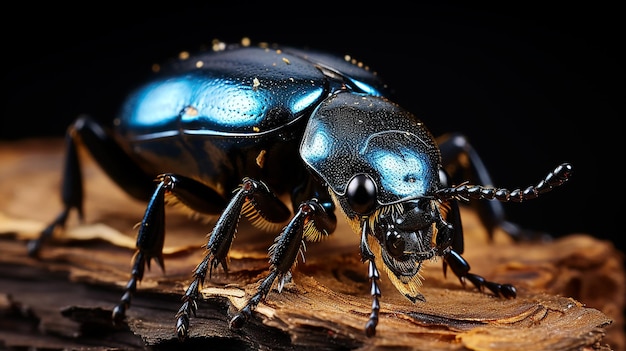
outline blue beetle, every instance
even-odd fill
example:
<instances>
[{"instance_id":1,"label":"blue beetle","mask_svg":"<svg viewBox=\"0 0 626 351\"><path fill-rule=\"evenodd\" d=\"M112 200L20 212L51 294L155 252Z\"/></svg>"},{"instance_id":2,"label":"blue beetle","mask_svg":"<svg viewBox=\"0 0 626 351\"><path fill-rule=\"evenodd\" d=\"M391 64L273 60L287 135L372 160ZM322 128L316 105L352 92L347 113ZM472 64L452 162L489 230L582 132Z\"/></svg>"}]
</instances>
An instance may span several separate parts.
<instances>
[{"instance_id":1,"label":"blue beetle","mask_svg":"<svg viewBox=\"0 0 626 351\"><path fill-rule=\"evenodd\" d=\"M367 263L372 297L371 315L365 325L365 334L374 336L379 317L379 267L383 267L396 288L412 302L426 300L419 291L421 263L438 256L443 258L444 274L449 266L463 284L468 280L481 291L486 288L499 297L514 298L517 290L512 285L492 282L472 272L462 255L464 241L458 202L481 199L499 201L472 201L490 234L499 226L517 238L522 230L505 219L501 202L530 200L568 181L573 167L563 162L536 185L511 191L491 186L490 177L476 152L462 135L452 134L435 139L424 124L412 114L388 99L389 89L376 74L358 62L320 52L268 45L217 44L218 49L182 59L161 68L152 80L132 91L110 128L84 116L68 127L66 160L62 188L63 209L38 238L28 243L29 254L35 257L55 229L64 227L70 211L75 208L82 218L83 190L77 148L79 140L111 178L131 195L149 203L139 227L130 278L118 305L112 309L114 322L122 320L145 270L153 259L163 268L165 203L175 202L199 214L218 215L207 243L207 254L195 269L176 317L176 333L181 340L187 338L191 314L196 312L200 286L218 265L227 271L227 259L239 218L243 214L258 226L279 233L269 251L270 267L258 290L229 322L231 328L240 328L275 285L280 292L306 241L317 241L334 233L338 207L359 237L362 260ZM290 205L282 201L283 195L289 196Z\"/></svg>"}]
</instances>

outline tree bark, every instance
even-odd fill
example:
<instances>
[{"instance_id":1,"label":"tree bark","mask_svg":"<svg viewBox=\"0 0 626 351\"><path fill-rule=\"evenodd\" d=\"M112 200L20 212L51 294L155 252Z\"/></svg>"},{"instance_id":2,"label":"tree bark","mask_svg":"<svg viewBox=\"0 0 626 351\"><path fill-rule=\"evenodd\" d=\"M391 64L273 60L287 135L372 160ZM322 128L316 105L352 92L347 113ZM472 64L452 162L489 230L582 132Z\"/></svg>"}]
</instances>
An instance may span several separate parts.
<instances>
[{"instance_id":1,"label":"tree bark","mask_svg":"<svg viewBox=\"0 0 626 351\"><path fill-rule=\"evenodd\" d=\"M334 235L320 243L308 244L305 262L299 262L282 293L272 290L241 331L228 330L229 318L253 293L268 269L267 250L276 234L258 232L243 221L232 249L228 275L219 268L205 283L197 315L190 320L190 338L182 343L188 349L237 350L362 350L385 349L442 350L624 350L624 301L626 294L623 255L612 244L579 232L548 242L513 242L502 232L490 243L474 212L462 208L466 245L464 256L475 273L497 282L514 284L518 290L517 299L504 299L478 292L470 283L464 288L451 272L444 278L440 260L427 264L423 271L424 283L422 290L427 302L412 303L399 294L381 271L381 317L374 337L365 337L364 328L372 303L366 265L359 256L359 238L342 221ZM63 155L61 140L35 140L0 144L0 252L0 348L15 349L165 350L181 346L175 331L175 315L186 286L191 282L192 272L205 253L202 247L213 223L194 220L168 207L164 273L154 263L139 285L123 324L111 324L111 309L118 303L130 273L130 263L134 250L134 226L142 217L145 204L131 199L102 173L86 154L81 154L85 179L85 219L81 223L74 212L65 230L44 246L39 259L28 258L25 241L34 237L61 210L58 192Z\"/></svg>"}]
</instances>

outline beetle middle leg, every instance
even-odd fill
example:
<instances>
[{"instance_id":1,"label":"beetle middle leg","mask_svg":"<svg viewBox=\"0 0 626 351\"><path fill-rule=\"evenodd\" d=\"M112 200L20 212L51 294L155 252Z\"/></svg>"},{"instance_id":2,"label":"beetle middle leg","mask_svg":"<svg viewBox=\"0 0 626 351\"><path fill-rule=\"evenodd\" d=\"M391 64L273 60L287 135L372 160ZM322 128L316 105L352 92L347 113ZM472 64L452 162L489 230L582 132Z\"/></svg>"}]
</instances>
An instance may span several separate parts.
<instances>
[{"instance_id":1,"label":"beetle middle leg","mask_svg":"<svg viewBox=\"0 0 626 351\"><path fill-rule=\"evenodd\" d=\"M233 240L239 216L243 209L248 208L252 210L247 212L249 217L260 216L271 222L278 223L282 222L288 218L289 214L282 209L283 203L261 182L246 177L228 205L216 223L206 246L207 252L202 262L195 268L193 280L187 289L183 298L183 303L176 316L176 327L178 336L181 340L186 338L188 334L190 315L196 313L199 296L199 290L207 275L211 275L213 269L220 265L227 271L227 255ZM232 328L241 328L258 304L269 292L276 279L278 279L278 289L281 290L284 283L289 280L291 267L295 264L298 254L303 254L303 240L314 241L334 231L336 220L331 208L330 212L317 198L301 202L294 216L281 232L270 249L270 272L260 285L256 294L251 297L246 305L229 323Z\"/></svg>"}]
</instances>

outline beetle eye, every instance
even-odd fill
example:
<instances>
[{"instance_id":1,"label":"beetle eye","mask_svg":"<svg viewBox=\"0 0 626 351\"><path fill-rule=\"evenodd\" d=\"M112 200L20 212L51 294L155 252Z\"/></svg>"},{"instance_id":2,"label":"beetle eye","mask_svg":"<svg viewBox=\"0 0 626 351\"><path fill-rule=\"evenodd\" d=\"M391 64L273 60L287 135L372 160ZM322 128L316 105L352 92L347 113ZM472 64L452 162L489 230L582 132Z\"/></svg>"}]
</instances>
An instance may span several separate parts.
<instances>
[{"instance_id":1,"label":"beetle eye","mask_svg":"<svg viewBox=\"0 0 626 351\"><path fill-rule=\"evenodd\" d=\"M388 252L393 256L397 258L404 254L405 246L405 241L399 233L395 232L388 232L386 235L386 247Z\"/></svg>"},{"instance_id":2,"label":"beetle eye","mask_svg":"<svg viewBox=\"0 0 626 351\"><path fill-rule=\"evenodd\" d=\"M355 212L362 215L368 214L374 211L377 203L377 194L376 185L372 179L367 174L357 174L352 178L348 184L346 194L348 203Z\"/></svg>"}]
</instances>

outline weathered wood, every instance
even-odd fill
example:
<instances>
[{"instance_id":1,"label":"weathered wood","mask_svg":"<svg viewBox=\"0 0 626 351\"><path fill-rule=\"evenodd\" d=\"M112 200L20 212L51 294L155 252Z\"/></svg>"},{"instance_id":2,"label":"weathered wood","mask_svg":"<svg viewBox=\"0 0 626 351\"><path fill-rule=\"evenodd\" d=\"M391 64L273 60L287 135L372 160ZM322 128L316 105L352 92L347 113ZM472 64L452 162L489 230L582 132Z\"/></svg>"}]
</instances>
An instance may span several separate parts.
<instances>
[{"instance_id":1,"label":"weathered wood","mask_svg":"<svg viewBox=\"0 0 626 351\"><path fill-rule=\"evenodd\" d=\"M508 300L477 292L471 285L464 289L452 273L444 279L439 261L425 266L423 293L428 301L413 304L400 295L383 274L382 281L381 315L376 337L366 338L363 329L371 308L366 265L360 261L357 236L342 222L334 235L323 243L309 244L305 263L300 262L282 293L272 291L242 331L230 331L227 326L230 314L250 296L267 270L267 249L273 240L273 234L259 233L243 223L232 250L229 276L218 270L205 285L197 317L191 319L191 338L184 343L189 349L220 349L325 350L389 348L423 350L620 350L624 348L623 313L626 293L623 257L610 243L577 233L548 243L513 243L501 232L491 244L473 212L462 209L467 242L464 257L472 264L472 271L496 281L516 284L519 298ZM62 156L61 143L57 140L6 143L0 146L0 264L0 338L7 348L24 349L168 349L180 345L176 338L174 315L180 306L180 297L191 280L191 270L201 261L210 223L197 222L173 210L168 212L164 273L155 264L140 284L124 324L115 327L110 321L111 309L117 303L128 278L134 243L134 225L141 217L146 205L126 197L85 155L86 219L80 224L73 215L65 233L61 233L43 249L39 261L26 256L25 240L35 236L60 208L58 194Z\"/></svg>"}]
</instances>

